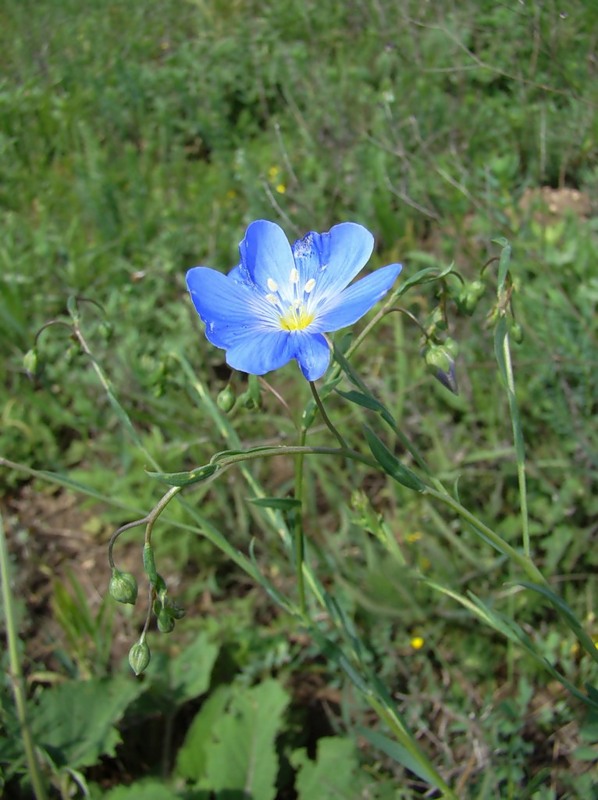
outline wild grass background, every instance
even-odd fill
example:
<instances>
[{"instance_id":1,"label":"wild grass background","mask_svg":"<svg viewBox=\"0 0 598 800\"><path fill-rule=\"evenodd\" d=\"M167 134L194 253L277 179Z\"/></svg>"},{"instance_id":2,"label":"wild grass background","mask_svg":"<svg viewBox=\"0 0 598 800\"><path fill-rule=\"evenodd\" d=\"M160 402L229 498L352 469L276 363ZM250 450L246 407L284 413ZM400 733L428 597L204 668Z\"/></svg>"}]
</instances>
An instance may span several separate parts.
<instances>
[{"instance_id":1,"label":"wild grass background","mask_svg":"<svg viewBox=\"0 0 598 800\"><path fill-rule=\"evenodd\" d=\"M64 316L68 296L91 298L102 308L82 302L82 327L146 448L168 472L200 465L223 446L174 354L183 353L214 398L230 379L222 354L204 340L184 287L185 269L198 264L229 270L248 221L262 217L281 223L291 238L347 220L361 222L377 236L372 266L399 260L407 277L422 266L454 264L471 281L497 249L491 239L505 235L513 244L514 309L524 337L515 352L516 380L527 447L532 546L542 568L594 635L598 448L597 415L598 10L593 2L390 2L386 0L249 2L6 0L0 9L0 442L2 499L20 589L24 660L34 698L50 683L119 682L127 672L121 660L142 619L98 605L106 583L105 542L113 528L155 503L160 489L145 476L146 457L127 439L89 364L65 329L51 327L39 337L36 375L28 374L22 362L42 324ZM318 567L371 646L371 658L415 729L465 797L590 797L591 730L580 708L521 655L389 564L374 534L383 514L411 565L462 592L468 588L510 610L576 684L590 679L584 661L540 601L508 592L498 556L424 502L366 473L315 462L309 473L307 531ZM195 713L220 685L239 692L274 684L288 699L272 735L278 737L276 798L308 797L307 778L293 780L304 745L313 758L320 737L336 735L355 774L339 797L423 797L419 782L358 741L356 730L371 723L359 697L334 674L311 644L203 538L180 529L158 531L160 556L189 616L161 646L175 658L201 633L214 656L204 684L180 691L165 688L166 661L156 661L143 694L122 702L118 758L106 743L71 767L84 771L94 797L141 777L155 777L162 797L200 797L196 776L176 755ZM493 269L487 268L488 291L471 318L449 306L450 334L459 342L459 397L452 397L424 371L419 330L395 313L357 356L356 365L446 482L458 481L461 498L519 542L517 485L506 399L499 390L487 316L492 307ZM201 513L244 552L255 536L259 565L271 577L290 587L293 576L279 542L246 505L247 489L237 476L201 495ZM268 394L261 410L235 410L233 420L244 445L293 437L289 414ZM293 364L267 378L297 415L309 395ZM31 477L32 468L66 474L111 501L98 504ZM264 464L253 472L270 493L285 494L292 484L292 465ZM10 796L18 797L22 757L8 745L0 752ZM438 297L420 288L408 296L409 310L427 325ZM363 416L332 400L331 412L342 429L357 431ZM213 775L201 792L226 790ZM173 524L190 522L180 508L171 512ZM125 555L137 569L138 550ZM2 722L10 735L10 711Z\"/></svg>"}]
</instances>

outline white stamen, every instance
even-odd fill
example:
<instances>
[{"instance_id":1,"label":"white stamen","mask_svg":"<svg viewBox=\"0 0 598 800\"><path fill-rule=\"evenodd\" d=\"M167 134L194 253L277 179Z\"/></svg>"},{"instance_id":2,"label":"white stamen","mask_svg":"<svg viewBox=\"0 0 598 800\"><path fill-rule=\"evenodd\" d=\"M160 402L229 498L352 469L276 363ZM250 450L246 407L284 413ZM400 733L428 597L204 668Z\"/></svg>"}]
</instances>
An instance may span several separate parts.
<instances>
[{"instance_id":1,"label":"white stamen","mask_svg":"<svg viewBox=\"0 0 598 800\"><path fill-rule=\"evenodd\" d=\"M299 279L299 273L297 269L293 267L290 273L290 282L294 284L298 283Z\"/></svg>"},{"instance_id":2,"label":"white stamen","mask_svg":"<svg viewBox=\"0 0 598 800\"><path fill-rule=\"evenodd\" d=\"M275 293L278 289L278 285L276 281L270 277L267 280L267 285L270 291Z\"/></svg>"},{"instance_id":3,"label":"white stamen","mask_svg":"<svg viewBox=\"0 0 598 800\"><path fill-rule=\"evenodd\" d=\"M267 294L266 296L266 300L270 303L274 305L278 305L278 298L273 294Z\"/></svg>"},{"instance_id":4,"label":"white stamen","mask_svg":"<svg viewBox=\"0 0 598 800\"><path fill-rule=\"evenodd\" d=\"M316 284L316 279L312 278L307 281L307 282L304 287L304 292L308 294L313 290Z\"/></svg>"}]
</instances>

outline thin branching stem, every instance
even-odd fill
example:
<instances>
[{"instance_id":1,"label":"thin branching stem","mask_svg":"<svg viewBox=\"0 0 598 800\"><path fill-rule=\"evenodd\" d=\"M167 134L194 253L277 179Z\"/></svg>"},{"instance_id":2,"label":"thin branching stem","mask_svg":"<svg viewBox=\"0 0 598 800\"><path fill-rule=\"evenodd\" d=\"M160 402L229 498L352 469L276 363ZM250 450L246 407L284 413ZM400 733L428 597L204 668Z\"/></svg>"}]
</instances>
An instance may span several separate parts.
<instances>
[{"instance_id":1,"label":"thin branching stem","mask_svg":"<svg viewBox=\"0 0 598 800\"><path fill-rule=\"evenodd\" d=\"M339 442L340 447L346 450L350 449L346 441L342 435L334 425L330 419L326 411L319 394L316 386L313 381L309 381L310 388L315 402L324 422L329 429Z\"/></svg>"},{"instance_id":2,"label":"thin branching stem","mask_svg":"<svg viewBox=\"0 0 598 800\"><path fill-rule=\"evenodd\" d=\"M44 779L42 773L28 721L27 715L25 687L19 651L17 626L12 594L10 586L9 559L2 517L0 513L0 579L2 586L2 597L8 648L9 666L9 673L12 685L17 716L21 729L21 733L29 775L36 800L47 800L48 796Z\"/></svg>"}]
</instances>

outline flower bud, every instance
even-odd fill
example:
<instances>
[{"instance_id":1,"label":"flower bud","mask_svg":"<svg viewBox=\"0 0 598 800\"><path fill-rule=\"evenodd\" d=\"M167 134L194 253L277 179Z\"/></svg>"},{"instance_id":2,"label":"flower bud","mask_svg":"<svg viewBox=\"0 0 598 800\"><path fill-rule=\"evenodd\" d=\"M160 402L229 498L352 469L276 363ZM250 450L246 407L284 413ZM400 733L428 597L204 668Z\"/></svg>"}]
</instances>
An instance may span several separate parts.
<instances>
[{"instance_id":1,"label":"flower bud","mask_svg":"<svg viewBox=\"0 0 598 800\"><path fill-rule=\"evenodd\" d=\"M455 370L455 362L453 357L450 352L450 349L454 349L453 344L448 345L431 345L426 348L423 353L427 369L439 382L454 394L458 394L458 388Z\"/></svg>"},{"instance_id":2,"label":"flower bud","mask_svg":"<svg viewBox=\"0 0 598 800\"><path fill-rule=\"evenodd\" d=\"M513 320L510 325L509 331L510 335L514 342L518 344L522 344L524 337L524 333L521 325Z\"/></svg>"},{"instance_id":3,"label":"flower bud","mask_svg":"<svg viewBox=\"0 0 598 800\"><path fill-rule=\"evenodd\" d=\"M23 360L23 365L25 370L32 376L36 374L37 370L38 361L37 350L34 348L32 348L24 355Z\"/></svg>"},{"instance_id":4,"label":"flower bud","mask_svg":"<svg viewBox=\"0 0 598 800\"><path fill-rule=\"evenodd\" d=\"M231 411L234 406L236 399L235 393L229 383L217 396L216 401L218 408L225 413Z\"/></svg>"},{"instance_id":5,"label":"flower bud","mask_svg":"<svg viewBox=\"0 0 598 800\"><path fill-rule=\"evenodd\" d=\"M444 309L440 306L437 306L433 311L430 318L430 322L427 328L428 336L434 336L439 331L445 331L447 328L447 322Z\"/></svg>"},{"instance_id":6,"label":"flower bud","mask_svg":"<svg viewBox=\"0 0 598 800\"><path fill-rule=\"evenodd\" d=\"M129 655L129 663L136 676L138 676L146 669L149 664L151 659L151 655L149 647L144 639L136 643L130 648Z\"/></svg>"},{"instance_id":7,"label":"flower bud","mask_svg":"<svg viewBox=\"0 0 598 800\"><path fill-rule=\"evenodd\" d=\"M174 629L175 625L175 620L169 612L169 608L163 607L160 611L157 617L157 624L158 630L162 633L170 633Z\"/></svg>"},{"instance_id":8,"label":"flower bud","mask_svg":"<svg viewBox=\"0 0 598 800\"><path fill-rule=\"evenodd\" d=\"M173 601L169 601L167 606L169 614L176 620L180 619L184 617L186 613L185 609L183 608Z\"/></svg>"},{"instance_id":9,"label":"flower bud","mask_svg":"<svg viewBox=\"0 0 598 800\"><path fill-rule=\"evenodd\" d=\"M473 314L485 290L485 286L484 281L476 280L463 287L459 297L459 306L466 314L471 315Z\"/></svg>"},{"instance_id":10,"label":"flower bud","mask_svg":"<svg viewBox=\"0 0 598 800\"><path fill-rule=\"evenodd\" d=\"M132 573L126 572L122 572L114 567L109 584L109 593L117 602L129 604L135 604L137 598L138 588L136 578Z\"/></svg>"}]
</instances>

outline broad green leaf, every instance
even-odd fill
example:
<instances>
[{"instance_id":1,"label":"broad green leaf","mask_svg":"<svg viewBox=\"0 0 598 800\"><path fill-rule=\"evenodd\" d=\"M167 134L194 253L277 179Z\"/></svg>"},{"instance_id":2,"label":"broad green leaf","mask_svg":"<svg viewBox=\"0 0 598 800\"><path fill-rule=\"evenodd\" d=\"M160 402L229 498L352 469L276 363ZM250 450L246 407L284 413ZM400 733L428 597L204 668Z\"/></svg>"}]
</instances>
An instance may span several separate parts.
<instances>
[{"instance_id":1,"label":"broad green leaf","mask_svg":"<svg viewBox=\"0 0 598 800\"><path fill-rule=\"evenodd\" d=\"M170 688L176 693L176 701L180 704L206 693L210 685L211 673L219 651L218 646L211 642L207 634L201 633L191 645L187 647L175 658L169 662Z\"/></svg>"},{"instance_id":2,"label":"broad green leaf","mask_svg":"<svg viewBox=\"0 0 598 800\"><path fill-rule=\"evenodd\" d=\"M219 686L206 700L194 718L188 731L182 746L178 751L176 765L176 773L183 778L196 782L203 778L206 774L207 758L206 750L210 742L212 731L217 721L224 715L226 707L232 695L232 690L230 686Z\"/></svg>"},{"instance_id":3,"label":"broad green leaf","mask_svg":"<svg viewBox=\"0 0 598 800\"><path fill-rule=\"evenodd\" d=\"M289 698L282 686L276 680L268 680L254 687L241 689L234 695L226 712L212 726L210 742L206 747L206 776L199 787L213 790L242 791L255 800L274 800L276 793L276 778L278 771L278 759L275 742Z\"/></svg>"},{"instance_id":4,"label":"broad green leaf","mask_svg":"<svg viewBox=\"0 0 598 800\"><path fill-rule=\"evenodd\" d=\"M398 459L369 427L364 426L364 431L368 444L373 455L385 472L402 485L419 492L425 491L426 486L416 474L401 463Z\"/></svg>"},{"instance_id":5,"label":"broad green leaf","mask_svg":"<svg viewBox=\"0 0 598 800\"><path fill-rule=\"evenodd\" d=\"M102 796L104 800L181 800L181 795L170 788L161 781L154 779L149 779L136 782L128 786L123 786L113 789Z\"/></svg>"},{"instance_id":6,"label":"broad green leaf","mask_svg":"<svg viewBox=\"0 0 598 800\"><path fill-rule=\"evenodd\" d=\"M114 756L116 747L122 739L115 726L120 720L128 707L144 690L143 684L133 679L118 676L87 681L72 681L44 690L36 707L30 711L32 733L36 744L48 752L57 766L67 766L74 769L95 764L102 755Z\"/></svg>"},{"instance_id":7,"label":"broad green leaf","mask_svg":"<svg viewBox=\"0 0 598 800\"><path fill-rule=\"evenodd\" d=\"M317 746L317 756L315 761L310 760L305 749L296 750L291 756L291 764L298 771L295 784L299 800L349 800L353 800L357 797L368 796L362 793L371 782L360 769L354 740L337 737L327 737L319 740Z\"/></svg>"}]
</instances>

